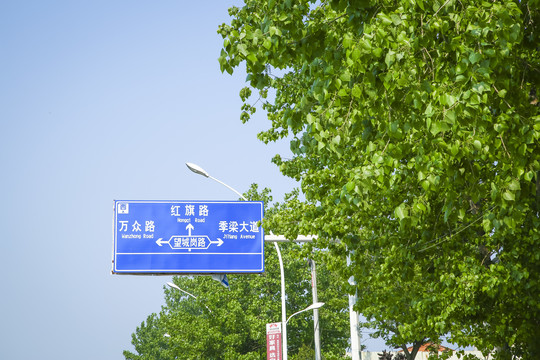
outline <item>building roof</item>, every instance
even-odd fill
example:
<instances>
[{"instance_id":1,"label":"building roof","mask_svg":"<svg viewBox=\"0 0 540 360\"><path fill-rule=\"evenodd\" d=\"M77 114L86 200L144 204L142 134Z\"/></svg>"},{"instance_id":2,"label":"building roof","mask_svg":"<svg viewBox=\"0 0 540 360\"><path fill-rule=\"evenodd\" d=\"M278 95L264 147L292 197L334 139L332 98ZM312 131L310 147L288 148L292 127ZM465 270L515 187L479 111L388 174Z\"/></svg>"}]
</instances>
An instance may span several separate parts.
<instances>
[{"instance_id":1,"label":"building roof","mask_svg":"<svg viewBox=\"0 0 540 360\"><path fill-rule=\"evenodd\" d=\"M438 347L438 352L448 351L452 350L452 349L445 347L441 345L434 344L430 342L424 344L420 347L419 352L429 352L433 350L431 349L437 349ZM411 346L406 349L410 352L412 351L413 347Z\"/></svg>"}]
</instances>

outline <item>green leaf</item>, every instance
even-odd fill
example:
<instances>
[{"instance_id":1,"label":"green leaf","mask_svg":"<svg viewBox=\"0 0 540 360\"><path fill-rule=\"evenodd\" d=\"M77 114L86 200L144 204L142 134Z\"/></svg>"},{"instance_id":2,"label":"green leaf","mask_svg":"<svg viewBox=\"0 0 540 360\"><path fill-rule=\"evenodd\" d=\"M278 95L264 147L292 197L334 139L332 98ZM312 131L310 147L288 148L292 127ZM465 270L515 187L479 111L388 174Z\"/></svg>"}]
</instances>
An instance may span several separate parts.
<instances>
[{"instance_id":1,"label":"green leaf","mask_svg":"<svg viewBox=\"0 0 540 360\"><path fill-rule=\"evenodd\" d=\"M430 131L434 136L441 132L447 131L451 130L450 129L449 125L445 122L439 122L433 122L431 126Z\"/></svg>"},{"instance_id":2,"label":"green leaf","mask_svg":"<svg viewBox=\"0 0 540 360\"><path fill-rule=\"evenodd\" d=\"M243 56L247 56L248 54L247 49L245 44L239 44L237 45L237 49Z\"/></svg>"},{"instance_id":3,"label":"green leaf","mask_svg":"<svg viewBox=\"0 0 540 360\"><path fill-rule=\"evenodd\" d=\"M271 36L275 35L280 36L282 36L282 32L281 31L278 27L274 26L272 26L269 28L269 32Z\"/></svg>"},{"instance_id":4,"label":"green leaf","mask_svg":"<svg viewBox=\"0 0 540 360\"><path fill-rule=\"evenodd\" d=\"M450 150L451 150L451 152L452 156L456 156L459 152L459 145L457 143L453 143Z\"/></svg>"},{"instance_id":5,"label":"green leaf","mask_svg":"<svg viewBox=\"0 0 540 360\"><path fill-rule=\"evenodd\" d=\"M454 124L456 119L456 115L454 110L450 110L445 112L445 121L451 124Z\"/></svg>"},{"instance_id":6,"label":"green leaf","mask_svg":"<svg viewBox=\"0 0 540 360\"><path fill-rule=\"evenodd\" d=\"M451 107L456 101L456 97L450 94L444 93L446 94L441 95L440 100L440 101L442 105L446 105Z\"/></svg>"},{"instance_id":7,"label":"green leaf","mask_svg":"<svg viewBox=\"0 0 540 360\"><path fill-rule=\"evenodd\" d=\"M431 83L429 81L425 80L421 82L421 89L426 92L429 93L433 92L432 91Z\"/></svg>"},{"instance_id":8,"label":"green leaf","mask_svg":"<svg viewBox=\"0 0 540 360\"><path fill-rule=\"evenodd\" d=\"M521 189L519 181L515 180L512 180L508 186L509 189L515 191L519 190Z\"/></svg>"},{"instance_id":9,"label":"green leaf","mask_svg":"<svg viewBox=\"0 0 540 360\"><path fill-rule=\"evenodd\" d=\"M392 21L393 25L398 26L402 23L402 21L399 15L398 15L394 13L390 15L390 17Z\"/></svg>"},{"instance_id":10,"label":"green leaf","mask_svg":"<svg viewBox=\"0 0 540 360\"><path fill-rule=\"evenodd\" d=\"M359 48L357 47L355 47L352 52L351 54L351 58L356 61L357 60L358 60L361 54L361 52Z\"/></svg>"},{"instance_id":11,"label":"green leaf","mask_svg":"<svg viewBox=\"0 0 540 360\"><path fill-rule=\"evenodd\" d=\"M433 108L430 102L427 106L425 111L424 114L429 117L433 116L434 112Z\"/></svg>"},{"instance_id":12,"label":"green leaf","mask_svg":"<svg viewBox=\"0 0 540 360\"><path fill-rule=\"evenodd\" d=\"M474 52L472 52L469 56L469 61L473 64L475 64L482 59L482 58L481 54Z\"/></svg>"},{"instance_id":13,"label":"green leaf","mask_svg":"<svg viewBox=\"0 0 540 360\"><path fill-rule=\"evenodd\" d=\"M378 164L380 164L384 162L384 158L381 154L375 153L372 159L373 163Z\"/></svg>"},{"instance_id":14,"label":"green leaf","mask_svg":"<svg viewBox=\"0 0 540 360\"><path fill-rule=\"evenodd\" d=\"M405 206L405 204L400 204L400 206L396 207L394 211L395 216L399 219L402 220L406 217L408 216L408 211Z\"/></svg>"},{"instance_id":15,"label":"green leaf","mask_svg":"<svg viewBox=\"0 0 540 360\"><path fill-rule=\"evenodd\" d=\"M255 54L251 53L247 56L247 60L248 60L253 63L256 63L257 61L257 56L256 58Z\"/></svg>"},{"instance_id":16,"label":"green leaf","mask_svg":"<svg viewBox=\"0 0 540 360\"><path fill-rule=\"evenodd\" d=\"M355 84L352 90L352 95L357 98L361 97L362 93L362 88L357 84Z\"/></svg>"},{"instance_id":17,"label":"green leaf","mask_svg":"<svg viewBox=\"0 0 540 360\"><path fill-rule=\"evenodd\" d=\"M360 45L364 50L371 51L372 47L371 43L368 38L363 37L359 42Z\"/></svg>"},{"instance_id":18,"label":"green leaf","mask_svg":"<svg viewBox=\"0 0 540 360\"><path fill-rule=\"evenodd\" d=\"M388 25L392 24L392 20L389 16L384 13L380 13L376 16L378 16L380 20L381 19L383 25Z\"/></svg>"},{"instance_id":19,"label":"green leaf","mask_svg":"<svg viewBox=\"0 0 540 360\"><path fill-rule=\"evenodd\" d=\"M385 62L388 67L390 67L395 61L395 52L391 50L386 54L385 58Z\"/></svg>"},{"instance_id":20,"label":"green leaf","mask_svg":"<svg viewBox=\"0 0 540 360\"><path fill-rule=\"evenodd\" d=\"M478 83L474 84L472 88L473 90L474 91L480 94L481 94L488 89L485 83L483 82Z\"/></svg>"},{"instance_id":21,"label":"green leaf","mask_svg":"<svg viewBox=\"0 0 540 360\"><path fill-rule=\"evenodd\" d=\"M507 191L503 193L503 199L507 200L508 201L514 201L515 199L515 194L511 191Z\"/></svg>"},{"instance_id":22,"label":"green leaf","mask_svg":"<svg viewBox=\"0 0 540 360\"><path fill-rule=\"evenodd\" d=\"M353 40L350 34L349 35L348 33L344 35L343 40L343 47L346 49L350 48L353 42Z\"/></svg>"}]
</instances>

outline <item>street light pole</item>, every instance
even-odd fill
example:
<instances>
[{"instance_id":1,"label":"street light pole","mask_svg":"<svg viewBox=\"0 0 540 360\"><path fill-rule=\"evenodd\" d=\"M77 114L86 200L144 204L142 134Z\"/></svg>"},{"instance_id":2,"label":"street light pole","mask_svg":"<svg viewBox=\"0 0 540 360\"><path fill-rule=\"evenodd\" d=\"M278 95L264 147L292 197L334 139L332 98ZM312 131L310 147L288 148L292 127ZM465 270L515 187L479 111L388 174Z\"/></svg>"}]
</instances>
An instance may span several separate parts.
<instances>
[{"instance_id":1,"label":"street light pole","mask_svg":"<svg viewBox=\"0 0 540 360\"><path fill-rule=\"evenodd\" d=\"M283 351L283 360L287 360L287 338L286 325L287 321L286 316L286 302L284 268L280 250L276 241L274 244L278 257L280 265L281 281L281 293L282 313L283 341L282 345ZM219 180L209 175L204 169L197 165L192 163L187 162L186 165L191 171L195 173L211 179L223 185L234 192L242 198L243 200L248 201L242 194L233 188Z\"/></svg>"},{"instance_id":2,"label":"street light pole","mask_svg":"<svg viewBox=\"0 0 540 360\"><path fill-rule=\"evenodd\" d=\"M287 348L287 331L286 326L287 322L286 313L286 306L285 285L284 268L281 253L278 244L274 241L275 248L277 253L280 266L281 290L282 319L282 342L283 360L287 360L288 353Z\"/></svg>"},{"instance_id":3,"label":"street light pole","mask_svg":"<svg viewBox=\"0 0 540 360\"><path fill-rule=\"evenodd\" d=\"M319 325L318 309L313 309L314 327L314 333L315 355L315 360L321 360L320 334ZM316 267L315 261L309 258L309 263L311 268L312 282L312 290L313 302L314 304L318 302L317 288Z\"/></svg>"},{"instance_id":4,"label":"street light pole","mask_svg":"<svg viewBox=\"0 0 540 360\"><path fill-rule=\"evenodd\" d=\"M352 360L361 360L361 354L360 339L358 329L358 313L354 309L357 299L357 294L353 295L349 295L349 309L350 321L351 343L351 348ZM356 285L356 283L354 280L354 276L349 277L349 284ZM347 256L347 266L351 264L350 256Z\"/></svg>"}]
</instances>

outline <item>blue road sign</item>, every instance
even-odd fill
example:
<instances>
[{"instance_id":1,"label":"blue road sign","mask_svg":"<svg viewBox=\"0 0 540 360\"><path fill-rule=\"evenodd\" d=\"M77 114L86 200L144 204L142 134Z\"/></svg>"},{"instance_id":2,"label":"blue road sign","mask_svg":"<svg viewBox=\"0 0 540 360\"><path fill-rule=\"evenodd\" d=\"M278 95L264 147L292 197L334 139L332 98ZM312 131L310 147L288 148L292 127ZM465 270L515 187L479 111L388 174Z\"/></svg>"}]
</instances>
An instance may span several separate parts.
<instances>
[{"instance_id":1,"label":"blue road sign","mask_svg":"<svg viewBox=\"0 0 540 360\"><path fill-rule=\"evenodd\" d=\"M128 201L115 200L114 205L114 223L113 274L186 274L209 273L257 273L264 272L264 233L260 223L263 217L263 202L229 201Z\"/></svg>"}]
</instances>

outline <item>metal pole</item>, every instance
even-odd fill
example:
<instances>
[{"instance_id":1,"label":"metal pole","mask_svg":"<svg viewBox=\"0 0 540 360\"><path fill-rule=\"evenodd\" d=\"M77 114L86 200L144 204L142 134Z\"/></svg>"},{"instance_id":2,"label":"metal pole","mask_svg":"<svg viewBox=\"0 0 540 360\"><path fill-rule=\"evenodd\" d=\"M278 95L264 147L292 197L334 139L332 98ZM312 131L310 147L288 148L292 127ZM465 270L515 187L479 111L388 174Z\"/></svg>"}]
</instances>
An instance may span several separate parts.
<instances>
[{"instance_id":1,"label":"metal pole","mask_svg":"<svg viewBox=\"0 0 540 360\"><path fill-rule=\"evenodd\" d=\"M360 349L358 331L358 313L352 309L356 302L356 295L349 295L349 303L350 317L351 339L351 346L352 360L360 360Z\"/></svg>"},{"instance_id":2,"label":"metal pole","mask_svg":"<svg viewBox=\"0 0 540 360\"><path fill-rule=\"evenodd\" d=\"M282 313L282 344L283 360L288 360L287 343L287 331L286 326L287 322L286 311L286 304L285 283L284 270L282 258L280 250L277 242L274 242L275 248L277 252L280 266L281 280L281 291Z\"/></svg>"},{"instance_id":3,"label":"metal pole","mask_svg":"<svg viewBox=\"0 0 540 360\"><path fill-rule=\"evenodd\" d=\"M319 322L318 309L313 309L314 327L314 332L315 354L315 360L321 360L320 332ZM309 261L311 269L312 283L312 288L313 302L314 304L318 302L317 287L316 269L316 265L314 260L310 259Z\"/></svg>"},{"instance_id":4,"label":"metal pole","mask_svg":"<svg viewBox=\"0 0 540 360\"><path fill-rule=\"evenodd\" d=\"M360 345L358 329L358 314L353 308L356 303L357 298L356 294L354 295L349 295L349 303L350 321L351 343L351 348L352 360L361 360L360 353ZM352 285L355 285L354 277L352 275L349 279L349 283ZM350 265L350 259L347 255L347 265Z\"/></svg>"}]
</instances>

